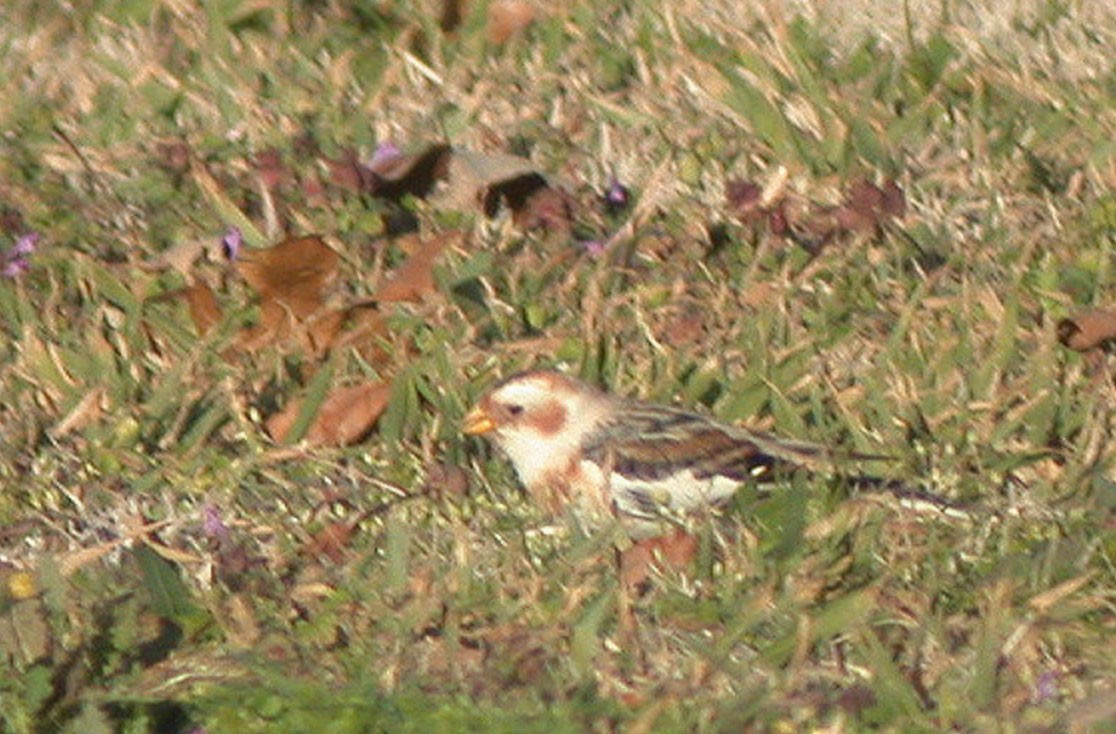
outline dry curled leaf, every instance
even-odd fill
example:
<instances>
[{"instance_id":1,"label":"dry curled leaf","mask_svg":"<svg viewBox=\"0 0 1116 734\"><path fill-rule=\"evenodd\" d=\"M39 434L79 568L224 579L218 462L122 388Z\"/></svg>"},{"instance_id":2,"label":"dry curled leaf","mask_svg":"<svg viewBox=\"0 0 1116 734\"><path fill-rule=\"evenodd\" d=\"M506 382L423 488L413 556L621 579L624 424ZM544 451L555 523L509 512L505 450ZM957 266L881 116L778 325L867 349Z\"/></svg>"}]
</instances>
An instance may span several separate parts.
<instances>
[{"instance_id":1,"label":"dry curled leaf","mask_svg":"<svg viewBox=\"0 0 1116 734\"><path fill-rule=\"evenodd\" d=\"M445 179L448 174L449 160L452 154L450 146L443 144L434 144L416 153L387 156L381 161L371 163L365 168L370 193L389 200L397 200L408 194L418 197L424 197L430 194L437 182Z\"/></svg>"},{"instance_id":2,"label":"dry curled leaf","mask_svg":"<svg viewBox=\"0 0 1116 734\"><path fill-rule=\"evenodd\" d=\"M313 445L342 446L355 443L367 435L387 406L391 392L391 385L384 383L366 383L366 384L335 389L325 398L304 437L305 442ZM272 439L283 443L299 415L303 404L302 400L294 400L282 410L267 419L265 427Z\"/></svg>"},{"instance_id":3,"label":"dry curled leaf","mask_svg":"<svg viewBox=\"0 0 1116 734\"><path fill-rule=\"evenodd\" d=\"M408 257L377 290L375 300L381 302L417 302L435 291L433 268L435 261L447 246L462 238L465 233L461 230L452 230L425 241L420 241Z\"/></svg>"},{"instance_id":4,"label":"dry curled leaf","mask_svg":"<svg viewBox=\"0 0 1116 734\"><path fill-rule=\"evenodd\" d=\"M459 210L466 210L481 206L489 216L495 213L496 204L507 196L498 191L493 194L492 189L507 186L515 193L520 193L523 199L540 186L546 185L546 179L528 159L504 153L476 152L455 147L449 157L446 185L440 192L435 203L443 208Z\"/></svg>"},{"instance_id":5,"label":"dry curled leaf","mask_svg":"<svg viewBox=\"0 0 1116 734\"><path fill-rule=\"evenodd\" d=\"M339 260L338 255L318 236L291 237L270 248L243 251L236 266L243 279L256 290L263 302L273 302L300 318L306 318L322 307L326 298L327 288L336 278Z\"/></svg>"},{"instance_id":6,"label":"dry curled leaf","mask_svg":"<svg viewBox=\"0 0 1116 734\"><path fill-rule=\"evenodd\" d=\"M1090 351L1116 338L1116 311L1093 309L1062 319L1057 325L1057 336L1060 343L1070 349L1080 352Z\"/></svg>"}]
</instances>

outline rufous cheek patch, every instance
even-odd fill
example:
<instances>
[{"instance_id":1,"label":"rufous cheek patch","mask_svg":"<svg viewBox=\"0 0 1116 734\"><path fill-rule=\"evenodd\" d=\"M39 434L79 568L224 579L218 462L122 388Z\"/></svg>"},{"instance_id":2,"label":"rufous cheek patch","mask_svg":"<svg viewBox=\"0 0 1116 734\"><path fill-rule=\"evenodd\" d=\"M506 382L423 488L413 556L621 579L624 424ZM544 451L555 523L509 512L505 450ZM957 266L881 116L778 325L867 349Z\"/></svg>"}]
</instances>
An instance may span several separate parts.
<instances>
[{"instance_id":1,"label":"rufous cheek patch","mask_svg":"<svg viewBox=\"0 0 1116 734\"><path fill-rule=\"evenodd\" d=\"M533 414L530 421L531 426L540 434L544 436L552 436L560 432L566 425L568 410L558 401L553 401Z\"/></svg>"}]
</instances>

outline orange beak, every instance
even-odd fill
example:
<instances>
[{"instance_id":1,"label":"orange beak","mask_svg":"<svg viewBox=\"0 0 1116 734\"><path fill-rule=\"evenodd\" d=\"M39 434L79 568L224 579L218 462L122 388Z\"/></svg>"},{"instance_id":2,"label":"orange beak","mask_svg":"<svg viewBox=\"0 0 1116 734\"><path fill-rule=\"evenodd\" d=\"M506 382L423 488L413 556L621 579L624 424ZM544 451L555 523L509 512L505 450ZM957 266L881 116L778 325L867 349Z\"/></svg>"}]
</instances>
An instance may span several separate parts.
<instances>
[{"instance_id":1,"label":"orange beak","mask_svg":"<svg viewBox=\"0 0 1116 734\"><path fill-rule=\"evenodd\" d=\"M482 435L495 430L497 426L487 412L480 407L475 407L465 416L462 428L462 432L467 435Z\"/></svg>"}]
</instances>

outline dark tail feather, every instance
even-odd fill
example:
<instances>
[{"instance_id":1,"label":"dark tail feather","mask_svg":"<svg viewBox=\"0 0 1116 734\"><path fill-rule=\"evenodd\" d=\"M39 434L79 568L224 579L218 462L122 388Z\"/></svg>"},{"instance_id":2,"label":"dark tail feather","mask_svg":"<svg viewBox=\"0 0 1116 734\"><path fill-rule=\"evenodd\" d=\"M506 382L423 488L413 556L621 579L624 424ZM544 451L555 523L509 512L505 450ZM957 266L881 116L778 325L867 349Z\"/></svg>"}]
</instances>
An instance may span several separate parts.
<instances>
[{"instance_id":1,"label":"dark tail feather","mask_svg":"<svg viewBox=\"0 0 1116 734\"><path fill-rule=\"evenodd\" d=\"M871 495L895 502L900 508L957 519L973 520L971 508L925 489L911 486L899 480L868 476L851 476L844 478L848 485L862 495Z\"/></svg>"}]
</instances>

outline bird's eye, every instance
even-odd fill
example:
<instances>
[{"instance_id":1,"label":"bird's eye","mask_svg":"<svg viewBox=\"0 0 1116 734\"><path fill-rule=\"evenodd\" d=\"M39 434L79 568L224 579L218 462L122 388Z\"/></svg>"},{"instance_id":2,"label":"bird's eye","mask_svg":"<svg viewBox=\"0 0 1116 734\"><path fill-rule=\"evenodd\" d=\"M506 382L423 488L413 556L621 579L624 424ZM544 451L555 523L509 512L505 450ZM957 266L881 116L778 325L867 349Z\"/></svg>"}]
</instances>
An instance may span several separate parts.
<instances>
[{"instance_id":1,"label":"bird's eye","mask_svg":"<svg viewBox=\"0 0 1116 734\"><path fill-rule=\"evenodd\" d=\"M521 415L524 411L524 406L517 404L512 404L507 407L508 414L514 417Z\"/></svg>"}]
</instances>

